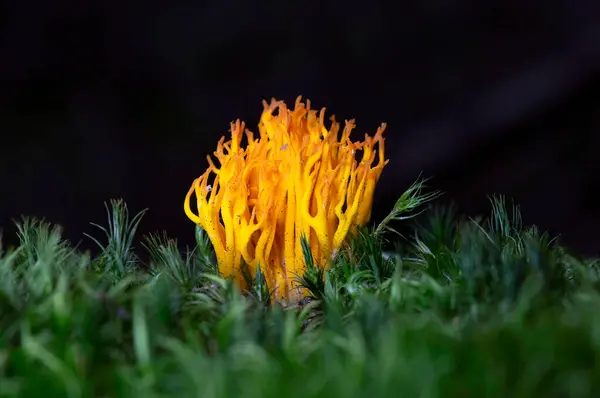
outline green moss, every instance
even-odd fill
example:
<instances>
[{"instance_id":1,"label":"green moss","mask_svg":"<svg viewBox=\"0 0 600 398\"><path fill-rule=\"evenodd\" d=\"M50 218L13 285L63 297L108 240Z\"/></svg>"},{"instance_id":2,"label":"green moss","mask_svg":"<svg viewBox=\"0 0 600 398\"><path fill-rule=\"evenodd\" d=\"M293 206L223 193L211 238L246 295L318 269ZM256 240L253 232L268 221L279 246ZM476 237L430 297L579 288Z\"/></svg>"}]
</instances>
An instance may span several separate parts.
<instances>
[{"instance_id":1,"label":"green moss","mask_svg":"<svg viewBox=\"0 0 600 398\"><path fill-rule=\"evenodd\" d=\"M109 222L98 258L76 250L61 238L60 228L29 218L18 224L20 247L0 254L0 396L49 397L303 397L591 397L600 387L600 305L598 261L579 258L536 229L522 227L517 207L509 212L503 198L492 198L491 216L480 220L458 218L451 208L438 208L422 213L411 237L402 240L397 253L383 253L384 239L392 239L390 221L408 219L438 194L422 194L423 181L419 181L405 193L382 224L360 231L334 258L332 267L326 271L311 259L306 240L302 240L308 268L297 280L311 293L298 309L272 306L263 274L245 275L250 288L242 292L232 283L219 277L207 236L197 229L197 246L182 254L176 242L161 234L142 239L151 261L143 265L132 249L142 212L130 219L124 202L114 201L107 207Z\"/></svg>"}]
</instances>

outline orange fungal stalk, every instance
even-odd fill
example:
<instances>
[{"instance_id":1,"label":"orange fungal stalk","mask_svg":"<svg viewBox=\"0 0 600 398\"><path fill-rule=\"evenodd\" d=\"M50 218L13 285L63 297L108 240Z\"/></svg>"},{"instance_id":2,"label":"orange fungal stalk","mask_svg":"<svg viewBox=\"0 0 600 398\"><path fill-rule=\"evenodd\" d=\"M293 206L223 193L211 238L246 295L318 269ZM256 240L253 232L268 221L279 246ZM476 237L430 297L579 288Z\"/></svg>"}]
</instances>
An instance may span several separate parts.
<instances>
[{"instance_id":1,"label":"orange fungal stalk","mask_svg":"<svg viewBox=\"0 0 600 398\"><path fill-rule=\"evenodd\" d=\"M304 273L305 264L301 246L301 235L307 237L314 259L322 266L329 266L333 254L342 244L348 234L369 221L374 189L387 162L384 157L384 139L382 135L386 127L383 123L373 137L366 135L364 142L351 142L350 135L355 126L354 121L346 121L340 137L340 126L332 116L331 128L325 128L325 108L318 112L310 109L310 101L305 104L298 97L294 110L289 110L282 101L263 102L264 109L259 125L259 138L255 139L252 132L246 130L244 122L231 123L231 140L220 139L214 155L220 163L218 168L208 155L209 168L193 182L184 202L184 209L187 216L206 231L215 251L219 268L224 277L232 276L237 283L242 283L240 264L244 261L253 275L259 265L264 273L269 288L274 291L276 300L289 303L301 299L301 292L293 280ZM191 209L192 193L196 196L196 214ZM363 152L360 161L356 161L356 152ZM248 141L246 146L241 145L244 135ZM374 147L379 143L379 153Z\"/></svg>"}]
</instances>

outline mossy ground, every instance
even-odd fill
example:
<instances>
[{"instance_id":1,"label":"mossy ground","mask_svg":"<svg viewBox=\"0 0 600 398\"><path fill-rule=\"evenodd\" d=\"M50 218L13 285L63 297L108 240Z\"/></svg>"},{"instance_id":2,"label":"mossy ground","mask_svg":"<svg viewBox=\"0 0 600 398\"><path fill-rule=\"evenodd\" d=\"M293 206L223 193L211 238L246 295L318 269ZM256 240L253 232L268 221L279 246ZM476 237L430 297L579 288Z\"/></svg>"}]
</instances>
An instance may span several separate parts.
<instances>
[{"instance_id":1,"label":"mossy ground","mask_svg":"<svg viewBox=\"0 0 600 398\"><path fill-rule=\"evenodd\" d=\"M308 269L299 279L311 296L293 309L272 305L262 274L246 275L250 288L244 292L219 276L207 238L198 228L196 247L182 254L176 242L161 234L140 239L151 260L145 265L134 254L135 232L143 214L130 218L123 202L111 202L105 236L97 241L103 253L93 258L64 242L57 227L28 218L19 224L20 247L2 251L0 262L0 397L229 397L236 398L303 397L593 397L600 391L600 324L599 261L576 257L537 229L522 227L517 208L510 212L502 198L493 198L490 217L476 220L459 218L448 208L435 208L422 213L412 235L401 238L391 233L389 221L405 217L430 198L418 188L402 196L388 219L378 226L363 230L337 253L331 268L325 271L312 261L309 250L305 250ZM394 253L383 252L383 239L403 241Z\"/></svg>"}]
</instances>

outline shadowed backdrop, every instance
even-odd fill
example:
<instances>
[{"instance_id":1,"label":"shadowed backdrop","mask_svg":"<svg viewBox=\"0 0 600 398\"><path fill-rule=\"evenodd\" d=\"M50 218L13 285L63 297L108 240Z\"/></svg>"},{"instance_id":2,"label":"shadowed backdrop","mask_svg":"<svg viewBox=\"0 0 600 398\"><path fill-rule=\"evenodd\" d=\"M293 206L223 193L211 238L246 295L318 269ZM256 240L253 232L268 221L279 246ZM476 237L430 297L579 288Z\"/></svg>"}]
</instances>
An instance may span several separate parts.
<instances>
[{"instance_id":1,"label":"shadowed backdrop","mask_svg":"<svg viewBox=\"0 0 600 398\"><path fill-rule=\"evenodd\" d=\"M593 194L600 181L600 3L596 1L466 1L358 2L308 1L297 3L230 0L219 2L113 2L43 2L14 0L0 7L0 119L2 167L0 171L0 225L11 242L11 220L23 214L39 216L63 226L67 237L77 243L85 232L94 232L89 222L105 222L103 203L112 198L124 198L133 212L149 207L140 232L165 230L184 244L192 244L193 226L182 210L183 199L191 182L206 169L206 155L214 150L217 140L228 133L229 122L240 117L254 132L262 110L261 100L276 97L292 104L298 94L310 99L314 107L325 107L340 120L356 118L356 136L374 132L381 122L387 122L387 165L375 194L374 220L380 220L419 173L433 177L429 184L447 193L440 201L456 201L462 211L472 215L489 211L487 195L501 192L521 205L525 222L562 235L561 241L589 254L600 254L600 201ZM85 239L82 247L93 247Z\"/></svg>"}]
</instances>

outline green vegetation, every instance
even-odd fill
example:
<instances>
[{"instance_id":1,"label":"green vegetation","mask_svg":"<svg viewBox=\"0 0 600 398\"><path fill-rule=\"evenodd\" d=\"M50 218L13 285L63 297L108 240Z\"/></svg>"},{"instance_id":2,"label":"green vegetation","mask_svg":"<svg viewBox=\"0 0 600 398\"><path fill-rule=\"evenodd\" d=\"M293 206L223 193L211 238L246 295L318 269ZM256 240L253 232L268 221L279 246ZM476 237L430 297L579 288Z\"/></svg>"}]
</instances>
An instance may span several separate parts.
<instances>
[{"instance_id":1,"label":"green vegetation","mask_svg":"<svg viewBox=\"0 0 600 398\"><path fill-rule=\"evenodd\" d=\"M197 229L197 246L182 254L176 242L161 233L137 240L135 233L143 214L130 218L124 202L112 201L108 207L109 225L93 238L103 251L96 259L75 249L61 238L60 229L39 220L25 219L18 224L19 248L0 251L0 397L230 397L234 398L385 397L592 397L600 388L600 262L577 257L535 228L522 227L518 209L508 209L503 198L491 198L491 216L476 220L460 218L449 207L427 210L414 220L414 235L398 238L387 222L407 218L423 210L422 204L438 195L424 192L421 181L404 194L384 223L360 232L337 253L327 272L314 262L303 239L308 271L298 279L311 295L294 309L272 305L262 274L246 275L251 289L241 292L229 281L219 278L210 243L201 229ZM133 249L134 243L151 254L148 265L139 260ZM384 238L401 241L394 253L383 252Z\"/></svg>"}]
</instances>

